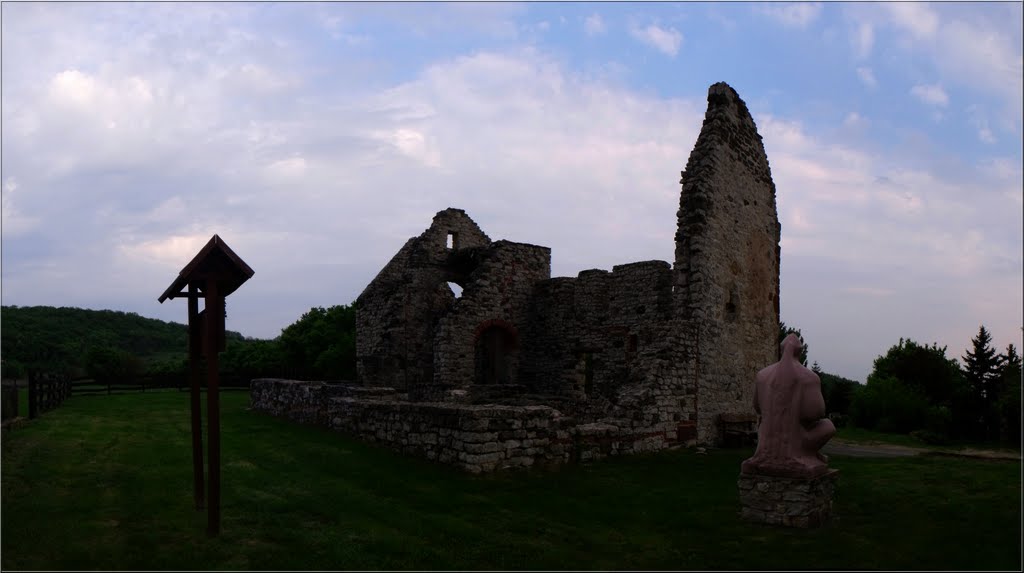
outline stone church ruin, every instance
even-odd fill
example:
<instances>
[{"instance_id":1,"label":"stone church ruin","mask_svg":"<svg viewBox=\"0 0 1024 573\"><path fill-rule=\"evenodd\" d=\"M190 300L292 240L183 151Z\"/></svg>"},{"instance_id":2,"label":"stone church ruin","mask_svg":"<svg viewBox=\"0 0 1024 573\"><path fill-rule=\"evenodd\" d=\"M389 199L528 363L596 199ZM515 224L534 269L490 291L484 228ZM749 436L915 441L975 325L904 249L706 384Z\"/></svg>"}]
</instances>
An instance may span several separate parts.
<instances>
[{"instance_id":1,"label":"stone church ruin","mask_svg":"<svg viewBox=\"0 0 1024 573\"><path fill-rule=\"evenodd\" d=\"M576 461L683 446L718 444L722 438L722 416L753 415L754 378L759 369L776 361L779 309L780 226L776 211L775 188L762 142L746 104L727 83L710 86L705 121L682 175L674 262L644 261L613 266L612 270L584 270L575 277L550 277L550 248L491 238L462 210L450 208L436 214L427 230L407 241L356 299L358 384L259 379L252 382L252 408L305 423L316 424L475 472ZM462 288L457 297L448 283Z\"/></svg>"}]
</instances>

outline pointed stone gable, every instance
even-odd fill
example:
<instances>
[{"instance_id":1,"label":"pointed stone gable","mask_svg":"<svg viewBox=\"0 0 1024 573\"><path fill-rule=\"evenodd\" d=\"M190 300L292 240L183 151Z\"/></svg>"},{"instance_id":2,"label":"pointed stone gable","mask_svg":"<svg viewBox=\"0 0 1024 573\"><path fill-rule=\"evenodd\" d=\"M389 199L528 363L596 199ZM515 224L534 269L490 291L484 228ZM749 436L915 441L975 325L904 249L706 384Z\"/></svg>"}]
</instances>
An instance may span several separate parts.
<instances>
[{"instance_id":1,"label":"pointed stone gable","mask_svg":"<svg viewBox=\"0 0 1024 573\"><path fill-rule=\"evenodd\" d=\"M708 108L700 134L682 175L675 262L675 307L678 318L694 322L698 331L700 364L699 423L709 432L716 415L737 409L737 403L747 410L752 402L753 382L758 369L776 361L779 307L780 229L776 208L775 188L760 135L745 103L731 87L724 83L715 83L708 91Z\"/></svg>"}]
</instances>

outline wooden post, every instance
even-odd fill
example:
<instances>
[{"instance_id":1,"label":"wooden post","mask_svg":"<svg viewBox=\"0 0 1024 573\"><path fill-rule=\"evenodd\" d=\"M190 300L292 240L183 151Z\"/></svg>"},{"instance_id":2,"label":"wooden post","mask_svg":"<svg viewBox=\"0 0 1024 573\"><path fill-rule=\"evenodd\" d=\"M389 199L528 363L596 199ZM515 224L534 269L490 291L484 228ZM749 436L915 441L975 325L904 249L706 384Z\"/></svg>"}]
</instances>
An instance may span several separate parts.
<instances>
[{"instance_id":1,"label":"wooden post","mask_svg":"<svg viewBox=\"0 0 1024 573\"><path fill-rule=\"evenodd\" d=\"M190 344L190 370L192 407L194 483L198 498L202 491L202 462L199 384L202 374L199 365L199 354L205 354L207 375L207 480L205 501L208 514L208 537L218 536L220 529L220 493L221 489L219 391L219 353L225 340L224 299L255 273L218 236L214 235L157 300L162 303L166 299L187 296L189 300ZM198 311L198 296L205 298L205 309L201 320Z\"/></svg>"},{"instance_id":2,"label":"wooden post","mask_svg":"<svg viewBox=\"0 0 1024 573\"><path fill-rule=\"evenodd\" d=\"M38 385L36 379L36 374L30 369L28 377L29 405L28 403L29 411L29 418L34 420L38 415Z\"/></svg>"},{"instance_id":3,"label":"wooden post","mask_svg":"<svg viewBox=\"0 0 1024 573\"><path fill-rule=\"evenodd\" d=\"M215 280L209 280L206 285L205 296L206 328L205 339L207 368L208 450L209 492L208 501L208 536L215 536L219 535L220 519L220 437L218 359L220 332L218 328L223 318L223 299L220 295Z\"/></svg>"},{"instance_id":4,"label":"wooden post","mask_svg":"<svg viewBox=\"0 0 1024 573\"><path fill-rule=\"evenodd\" d=\"M198 289L193 285L189 285L188 309L190 388L191 416L192 454L194 485L194 499L196 509L203 509L205 505L205 492L202 441L202 434L200 384L201 371L200 366L202 337L198 316Z\"/></svg>"}]
</instances>

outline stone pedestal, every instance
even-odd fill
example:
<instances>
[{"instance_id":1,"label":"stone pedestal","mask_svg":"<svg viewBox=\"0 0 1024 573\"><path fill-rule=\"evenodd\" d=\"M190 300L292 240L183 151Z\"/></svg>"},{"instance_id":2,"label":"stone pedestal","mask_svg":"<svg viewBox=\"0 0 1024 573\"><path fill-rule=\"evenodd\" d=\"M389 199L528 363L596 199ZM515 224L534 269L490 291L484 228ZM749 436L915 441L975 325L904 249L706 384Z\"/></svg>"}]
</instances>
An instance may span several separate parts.
<instances>
[{"instance_id":1,"label":"stone pedestal","mask_svg":"<svg viewBox=\"0 0 1024 573\"><path fill-rule=\"evenodd\" d=\"M751 474L741 474L738 481L739 493L741 504L741 518L749 521L802 528L818 527L829 521L839 470L831 469L826 474L813 478L791 478Z\"/></svg>"}]
</instances>

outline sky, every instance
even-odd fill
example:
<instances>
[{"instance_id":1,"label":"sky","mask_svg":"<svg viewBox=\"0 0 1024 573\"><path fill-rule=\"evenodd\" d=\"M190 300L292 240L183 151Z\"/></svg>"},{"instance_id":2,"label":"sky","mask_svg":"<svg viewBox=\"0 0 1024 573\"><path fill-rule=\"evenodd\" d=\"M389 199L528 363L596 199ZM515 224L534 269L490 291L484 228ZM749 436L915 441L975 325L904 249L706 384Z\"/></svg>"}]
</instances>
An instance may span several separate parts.
<instances>
[{"instance_id":1,"label":"sky","mask_svg":"<svg viewBox=\"0 0 1024 573\"><path fill-rule=\"evenodd\" d=\"M949 358L960 358L983 323L998 349L1022 345L1022 79L1022 3L359 3L2 3L2 211L0 293L3 305L47 305L119 310L186 323L185 302L156 299L215 232L256 272L229 300L227 326L249 337L272 338L312 307L350 304L403 243L428 227L435 212L462 207L490 237L552 247L552 277L642 260L673 260L680 176L701 127L709 85L725 80L744 98L762 136L775 183L781 230L781 319L802 330L812 360L827 371L864 382L876 358L903 338L946 346Z\"/></svg>"}]
</instances>

